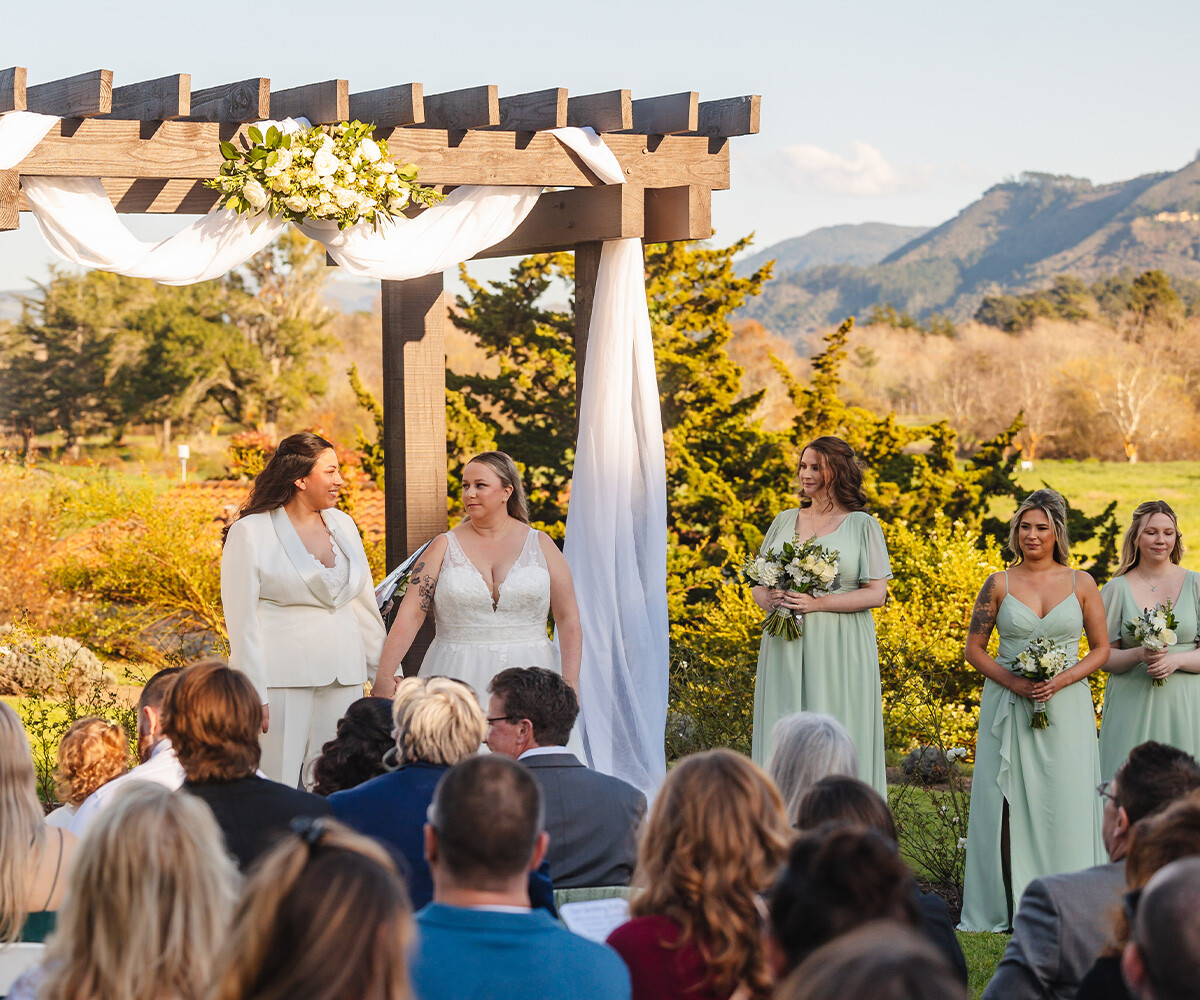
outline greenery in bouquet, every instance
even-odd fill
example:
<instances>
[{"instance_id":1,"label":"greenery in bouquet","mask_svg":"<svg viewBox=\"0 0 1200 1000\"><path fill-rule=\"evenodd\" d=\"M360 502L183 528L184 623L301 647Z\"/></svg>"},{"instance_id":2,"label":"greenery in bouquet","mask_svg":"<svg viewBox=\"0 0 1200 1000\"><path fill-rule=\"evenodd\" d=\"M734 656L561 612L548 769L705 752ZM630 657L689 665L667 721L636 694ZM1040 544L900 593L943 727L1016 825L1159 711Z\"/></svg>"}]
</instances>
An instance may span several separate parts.
<instances>
[{"instance_id":1,"label":"greenery in bouquet","mask_svg":"<svg viewBox=\"0 0 1200 1000\"><path fill-rule=\"evenodd\" d=\"M372 138L373 125L357 121L284 132L272 125L264 132L252 125L245 134L250 144L243 150L230 141L220 143L224 161L219 176L204 183L222 194L220 205L240 213L266 213L298 223L306 218L333 221L342 229L363 221L377 227L384 218L399 215L412 201L432 206L444 196L417 183L417 166L411 163L399 165L390 159L386 141Z\"/></svg>"},{"instance_id":2,"label":"greenery in bouquet","mask_svg":"<svg viewBox=\"0 0 1200 1000\"><path fill-rule=\"evenodd\" d=\"M1125 633L1145 649L1152 652L1163 650L1177 642L1178 621L1173 611L1173 602L1170 599L1152 608L1147 608L1125 625ZM1152 678L1153 686L1162 686L1165 682L1165 678Z\"/></svg>"},{"instance_id":3,"label":"greenery in bouquet","mask_svg":"<svg viewBox=\"0 0 1200 1000\"><path fill-rule=\"evenodd\" d=\"M829 592L839 572L839 554L836 550L819 545L812 539L802 543L797 534L777 552L760 553L748 559L742 573L750 583L770 588L821 596ZM803 633L802 618L791 610L781 607L774 610L762 621L762 634L782 638L789 641L799 638Z\"/></svg>"},{"instance_id":4,"label":"greenery in bouquet","mask_svg":"<svg viewBox=\"0 0 1200 1000\"><path fill-rule=\"evenodd\" d=\"M1017 657L1013 664L1014 673L1035 681L1047 681L1069 667L1072 661L1065 650L1053 643L1046 636L1041 636L1031 642ZM1030 722L1030 727L1036 729L1047 729L1050 723L1045 702L1035 702L1033 715Z\"/></svg>"}]
</instances>

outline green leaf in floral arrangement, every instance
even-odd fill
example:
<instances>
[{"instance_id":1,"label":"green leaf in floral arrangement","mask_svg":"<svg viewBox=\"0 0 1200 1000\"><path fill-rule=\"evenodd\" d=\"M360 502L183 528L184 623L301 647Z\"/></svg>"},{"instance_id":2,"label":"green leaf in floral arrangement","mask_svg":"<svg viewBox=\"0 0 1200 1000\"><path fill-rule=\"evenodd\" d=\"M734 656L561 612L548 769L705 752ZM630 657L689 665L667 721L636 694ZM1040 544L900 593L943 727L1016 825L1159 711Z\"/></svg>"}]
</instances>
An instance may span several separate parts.
<instances>
[{"instance_id":1,"label":"green leaf in floral arrangement","mask_svg":"<svg viewBox=\"0 0 1200 1000\"><path fill-rule=\"evenodd\" d=\"M292 137L289 133L282 136L280 146L281 148L290 149L292 145Z\"/></svg>"},{"instance_id":2,"label":"green leaf in floral arrangement","mask_svg":"<svg viewBox=\"0 0 1200 1000\"><path fill-rule=\"evenodd\" d=\"M254 126L250 126L247 131L247 135L251 142L257 145L263 144L263 136L260 130Z\"/></svg>"},{"instance_id":3,"label":"green leaf in floral arrangement","mask_svg":"<svg viewBox=\"0 0 1200 1000\"><path fill-rule=\"evenodd\" d=\"M266 166L270 167L275 165L278 160L278 150L272 149L266 157Z\"/></svg>"},{"instance_id":4,"label":"green leaf in floral arrangement","mask_svg":"<svg viewBox=\"0 0 1200 1000\"><path fill-rule=\"evenodd\" d=\"M266 145L274 150L280 146L282 139L282 133L273 125L269 127L266 136Z\"/></svg>"},{"instance_id":5,"label":"green leaf in floral arrangement","mask_svg":"<svg viewBox=\"0 0 1200 1000\"><path fill-rule=\"evenodd\" d=\"M261 160L270 155L271 151L261 145L257 145L248 151L248 157L252 163L256 163Z\"/></svg>"},{"instance_id":6,"label":"green leaf in floral arrangement","mask_svg":"<svg viewBox=\"0 0 1200 1000\"><path fill-rule=\"evenodd\" d=\"M231 142L225 141L220 142L220 149L223 157L227 160L235 160L240 158L240 152Z\"/></svg>"}]
</instances>

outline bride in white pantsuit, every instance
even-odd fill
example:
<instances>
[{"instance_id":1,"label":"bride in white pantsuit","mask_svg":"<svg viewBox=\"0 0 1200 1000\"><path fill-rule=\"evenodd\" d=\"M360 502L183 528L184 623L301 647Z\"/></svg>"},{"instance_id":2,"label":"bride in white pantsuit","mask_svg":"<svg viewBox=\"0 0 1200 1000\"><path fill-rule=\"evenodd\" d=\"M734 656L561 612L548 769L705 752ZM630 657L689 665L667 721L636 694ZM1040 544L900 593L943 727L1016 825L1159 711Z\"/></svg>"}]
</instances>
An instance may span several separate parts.
<instances>
[{"instance_id":1,"label":"bride in white pantsuit","mask_svg":"<svg viewBox=\"0 0 1200 1000\"><path fill-rule=\"evenodd\" d=\"M230 665L248 675L263 701L262 771L270 778L295 787L305 766L336 733L336 724L350 704L362 696L364 683L374 677L386 634L374 597L372 577L357 527L350 517L335 507L342 484L335 451L327 440L306 432L286 437L255 481L252 492L226 533L221 566L222 603L231 647Z\"/></svg>"}]
</instances>

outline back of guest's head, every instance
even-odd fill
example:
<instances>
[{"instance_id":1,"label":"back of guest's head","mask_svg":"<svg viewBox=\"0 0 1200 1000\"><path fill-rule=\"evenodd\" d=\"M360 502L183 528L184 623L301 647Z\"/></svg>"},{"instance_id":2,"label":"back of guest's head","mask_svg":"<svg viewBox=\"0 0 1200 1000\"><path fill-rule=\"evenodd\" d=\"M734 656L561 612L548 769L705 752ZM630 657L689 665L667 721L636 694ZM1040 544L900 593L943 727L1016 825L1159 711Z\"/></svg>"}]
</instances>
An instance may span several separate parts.
<instances>
[{"instance_id":1,"label":"back of guest's head","mask_svg":"<svg viewBox=\"0 0 1200 1000\"><path fill-rule=\"evenodd\" d=\"M149 707L159 709L162 704L167 690L184 668L180 667L169 667L161 670L152 675L142 688L138 703L139 710Z\"/></svg>"},{"instance_id":2,"label":"back of guest's head","mask_svg":"<svg viewBox=\"0 0 1200 1000\"><path fill-rule=\"evenodd\" d=\"M206 1000L331 1000L374 997L383 1000L403 1000L411 996L407 970L407 950L412 934L411 909L405 888L384 848L331 819L306 819L293 821L295 832L282 840L254 867L236 914L232 930L220 955Z\"/></svg>"},{"instance_id":3,"label":"back of guest's head","mask_svg":"<svg viewBox=\"0 0 1200 1000\"><path fill-rule=\"evenodd\" d=\"M57 796L64 804L78 806L96 789L126 771L128 760L128 741L122 726L97 717L89 717L75 721L59 743L55 776Z\"/></svg>"},{"instance_id":4,"label":"back of guest's head","mask_svg":"<svg viewBox=\"0 0 1200 1000\"><path fill-rule=\"evenodd\" d=\"M1147 980L1155 1000L1200 1000L1200 902L1200 858L1192 857L1172 862L1155 874L1142 892L1133 924L1132 942L1140 952Z\"/></svg>"},{"instance_id":5,"label":"back of guest's head","mask_svg":"<svg viewBox=\"0 0 1200 1000\"><path fill-rule=\"evenodd\" d=\"M818 780L829 775L858 775L858 758L850 736L840 722L826 714L803 711L787 715L778 720L772 732L766 770L782 796L789 821L794 823L799 802L805 791Z\"/></svg>"},{"instance_id":6,"label":"back of guest's head","mask_svg":"<svg viewBox=\"0 0 1200 1000\"><path fill-rule=\"evenodd\" d=\"M41 850L44 842L44 814L38 797L36 771L26 733L15 711L0 700L0 943L15 940L25 922L28 870L36 852Z\"/></svg>"},{"instance_id":7,"label":"back of guest's head","mask_svg":"<svg viewBox=\"0 0 1200 1000\"><path fill-rule=\"evenodd\" d=\"M850 826L830 824L801 835L792 845L786 863L773 888L769 907L773 932L786 957L788 970L796 967L819 946L871 920L891 919L916 927L920 921L915 880L898 853L895 844L873 830Z\"/></svg>"},{"instance_id":8,"label":"back of guest's head","mask_svg":"<svg viewBox=\"0 0 1200 1000\"><path fill-rule=\"evenodd\" d=\"M477 752L486 735L487 721L473 689L461 681L446 677L435 676L429 678L409 677L400 683L393 707L394 736L398 759L402 763L420 762L442 765L453 765Z\"/></svg>"},{"instance_id":9,"label":"back of guest's head","mask_svg":"<svg viewBox=\"0 0 1200 1000\"><path fill-rule=\"evenodd\" d=\"M386 698L364 697L352 703L338 722L334 738L323 745L319 756L312 766L312 792L326 796L338 791L354 787L385 772L384 756L394 745L392 730L392 703Z\"/></svg>"},{"instance_id":10,"label":"back of guest's head","mask_svg":"<svg viewBox=\"0 0 1200 1000\"><path fill-rule=\"evenodd\" d=\"M845 776L830 776L821 779L811 786L800 800L795 818L797 830L804 831L815 829L826 823L836 823L873 829L894 843L898 840L894 817L886 801L869 785L859 779Z\"/></svg>"},{"instance_id":11,"label":"back of guest's head","mask_svg":"<svg viewBox=\"0 0 1200 1000\"><path fill-rule=\"evenodd\" d=\"M262 720L262 706L255 688L246 676L218 658L199 662L183 670L168 690L163 702L163 727L189 782L225 782L245 777L257 768L261 754L259 742Z\"/></svg>"},{"instance_id":12,"label":"back of guest's head","mask_svg":"<svg viewBox=\"0 0 1200 1000\"><path fill-rule=\"evenodd\" d=\"M579 712L578 699L574 691L561 675L541 667L514 668L504 669L492 679L487 690L502 701L505 715L513 719L528 719L532 726L534 743L543 746L565 746L569 738Z\"/></svg>"},{"instance_id":13,"label":"back of guest's head","mask_svg":"<svg viewBox=\"0 0 1200 1000\"><path fill-rule=\"evenodd\" d=\"M81 997L119 997L123 1000L160 1000L165 996L194 1000L210 980L214 956L227 931L235 899L238 876L212 812L199 798L175 793L153 782L136 782L114 793L109 807L99 813L77 853L69 877L68 892L47 951L48 980L39 995L44 1000L76 1000Z\"/></svg>"},{"instance_id":14,"label":"back of guest's head","mask_svg":"<svg viewBox=\"0 0 1200 1000\"><path fill-rule=\"evenodd\" d=\"M1200 788L1200 766L1193 757L1178 748L1149 740L1134 748L1125 762L1116 772L1116 803L1124 809L1131 825Z\"/></svg>"},{"instance_id":15,"label":"back of guest's head","mask_svg":"<svg viewBox=\"0 0 1200 1000\"><path fill-rule=\"evenodd\" d=\"M926 939L907 926L891 921L876 921L845 934L819 948L782 982L774 995L777 1000L967 1000L968 993L956 978L943 957Z\"/></svg>"},{"instance_id":16,"label":"back of guest's head","mask_svg":"<svg viewBox=\"0 0 1200 1000\"><path fill-rule=\"evenodd\" d=\"M436 833L439 866L457 884L487 890L501 888L528 871L544 821L541 789L526 767L508 758L495 754L469 757L451 768L438 783L429 812L429 821Z\"/></svg>"},{"instance_id":17,"label":"back of guest's head","mask_svg":"<svg viewBox=\"0 0 1200 1000\"><path fill-rule=\"evenodd\" d=\"M641 839L633 882L635 890L630 909L634 916L664 914L681 925L681 942L693 941L705 953L714 991L720 992L744 980L757 996L769 987L769 979L758 916L757 896L769 885L786 850L789 829L778 792L762 770L745 757L723 748L685 757L670 770L656 798Z\"/></svg>"}]
</instances>

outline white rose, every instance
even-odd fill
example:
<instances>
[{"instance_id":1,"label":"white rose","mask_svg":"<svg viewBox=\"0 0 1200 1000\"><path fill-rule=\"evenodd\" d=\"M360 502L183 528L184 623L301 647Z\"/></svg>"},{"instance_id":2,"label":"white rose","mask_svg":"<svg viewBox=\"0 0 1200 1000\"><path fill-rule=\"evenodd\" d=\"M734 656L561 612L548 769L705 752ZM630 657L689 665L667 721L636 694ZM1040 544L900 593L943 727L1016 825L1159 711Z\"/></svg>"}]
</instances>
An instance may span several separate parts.
<instances>
[{"instance_id":1,"label":"white rose","mask_svg":"<svg viewBox=\"0 0 1200 1000\"><path fill-rule=\"evenodd\" d=\"M300 195L295 195L285 199L284 203L288 209L294 212L301 213L306 212L309 206L309 200Z\"/></svg>"},{"instance_id":2,"label":"white rose","mask_svg":"<svg viewBox=\"0 0 1200 1000\"><path fill-rule=\"evenodd\" d=\"M333 175L341 166L340 162L332 150L323 147L317 153L313 161L313 167L317 175L324 177Z\"/></svg>"},{"instance_id":3,"label":"white rose","mask_svg":"<svg viewBox=\"0 0 1200 1000\"><path fill-rule=\"evenodd\" d=\"M271 189L276 192L281 192L285 189L287 182L283 177L277 175L271 177L268 182Z\"/></svg>"},{"instance_id":4,"label":"white rose","mask_svg":"<svg viewBox=\"0 0 1200 1000\"><path fill-rule=\"evenodd\" d=\"M390 161L381 162L378 168L381 173L388 174L393 174L396 168L394 162Z\"/></svg>"},{"instance_id":5,"label":"white rose","mask_svg":"<svg viewBox=\"0 0 1200 1000\"><path fill-rule=\"evenodd\" d=\"M343 187L339 187L334 189L334 199L340 208L349 208L355 206L357 199L357 193Z\"/></svg>"},{"instance_id":6,"label":"white rose","mask_svg":"<svg viewBox=\"0 0 1200 1000\"><path fill-rule=\"evenodd\" d=\"M292 154L290 150L286 148L281 148L276 151L276 162L275 166L281 171L288 169L291 165L292 161Z\"/></svg>"},{"instance_id":7,"label":"white rose","mask_svg":"<svg viewBox=\"0 0 1200 1000\"><path fill-rule=\"evenodd\" d=\"M262 185L256 180L251 179L244 186L242 192L245 199L256 209L261 209L265 207L268 201L268 196Z\"/></svg>"},{"instance_id":8,"label":"white rose","mask_svg":"<svg viewBox=\"0 0 1200 1000\"><path fill-rule=\"evenodd\" d=\"M394 211L399 211L406 207L409 201L409 191L406 187L402 192L391 199L391 206Z\"/></svg>"},{"instance_id":9,"label":"white rose","mask_svg":"<svg viewBox=\"0 0 1200 1000\"><path fill-rule=\"evenodd\" d=\"M358 151L365 160L372 163L378 162L381 158L381 152L379 147L371 138L367 137L362 140L359 145Z\"/></svg>"},{"instance_id":10,"label":"white rose","mask_svg":"<svg viewBox=\"0 0 1200 1000\"><path fill-rule=\"evenodd\" d=\"M1173 645L1178 641L1176 633L1172 630L1166 629L1162 632L1161 637L1162 641L1167 645Z\"/></svg>"},{"instance_id":11,"label":"white rose","mask_svg":"<svg viewBox=\"0 0 1200 1000\"><path fill-rule=\"evenodd\" d=\"M1166 626L1166 618L1161 614L1155 614L1151 619L1152 626L1157 630L1163 630Z\"/></svg>"}]
</instances>

